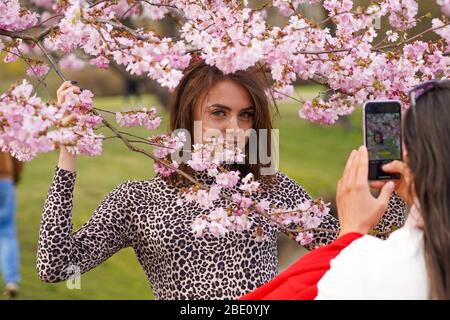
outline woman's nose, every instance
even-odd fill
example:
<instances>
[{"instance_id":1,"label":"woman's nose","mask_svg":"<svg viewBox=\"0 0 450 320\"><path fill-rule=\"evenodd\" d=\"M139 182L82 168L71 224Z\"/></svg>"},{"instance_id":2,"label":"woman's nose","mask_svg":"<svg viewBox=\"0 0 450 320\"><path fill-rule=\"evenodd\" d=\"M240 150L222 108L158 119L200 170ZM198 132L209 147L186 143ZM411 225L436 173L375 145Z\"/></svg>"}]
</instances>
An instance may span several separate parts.
<instances>
[{"instance_id":1,"label":"woman's nose","mask_svg":"<svg viewBox=\"0 0 450 320\"><path fill-rule=\"evenodd\" d=\"M228 123L225 134L225 138L228 142L236 144L237 142L237 146L242 149L243 145L245 145L245 134L243 130L243 128L241 128L239 124L238 117L232 117Z\"/></svg>"},{"instance_id":2,"label":"woman's nose","mask_svg":"<svg viewBox=\"0 0 450 320\"><path fill-rule=\"evenodd\" d=\"M231 116L230 119L228 123L227 129L229 130L238 131L240 128L238 118L237 116Z\"/></svg>"}]
</instances>

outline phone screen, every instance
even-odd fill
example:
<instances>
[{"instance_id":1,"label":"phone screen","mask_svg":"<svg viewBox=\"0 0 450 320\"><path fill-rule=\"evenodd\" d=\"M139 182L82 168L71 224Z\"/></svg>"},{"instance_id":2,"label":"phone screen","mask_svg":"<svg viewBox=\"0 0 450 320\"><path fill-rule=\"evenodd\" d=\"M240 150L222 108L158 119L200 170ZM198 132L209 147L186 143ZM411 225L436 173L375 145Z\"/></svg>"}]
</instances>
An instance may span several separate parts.
<instances>
[{"instance_id":1,"label":"phone screen","mask_svg":"<svg viewBox=\"0 0 450 320\"><path fill-rule=\"evenodd\" d=\"M399 179L399 174L390 174L385 172L381 169L382 165L393 160L402 160L401 123L401 104L397 101L368 101L364 107L365 129L365 145L367 146L369 154L369 180L376 180Z\"/></svg>"}]
</instances>

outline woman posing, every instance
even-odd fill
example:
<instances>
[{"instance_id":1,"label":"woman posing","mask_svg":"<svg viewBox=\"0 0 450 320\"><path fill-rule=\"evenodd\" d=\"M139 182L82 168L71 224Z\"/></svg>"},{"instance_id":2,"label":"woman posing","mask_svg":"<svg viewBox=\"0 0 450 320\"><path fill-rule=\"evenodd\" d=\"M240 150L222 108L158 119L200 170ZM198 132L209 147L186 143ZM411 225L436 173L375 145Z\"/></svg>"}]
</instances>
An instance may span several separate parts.
<instances>
[{"instance_id":1,"label":"woman posing","mask_svg":"<svg viewBox=\"0 0 450 320\"><path fill-rule=\"evenodd\" d=\"M198 239L190 229L195 217L208 212L195 204L177 204L178 181L157 176L150 180L124 182L117 187L103 200L89 220L76 232L72 233L72 200L76 174L76 158L62 148L42 217L38 250L37 269L41 279L48 282L55 282L67 279L70 275L69 269L77 268L83 273L98 265L122 248L132 247L150 282L156 299L233 299L253 290L278 274L277 239L280 228L259 216L253 215L250 219L263 227L265 232L264 240L259 242L251 232L232 232L221 238L207 236ZM263 82L254 70L240 71L227 75L201 61L194 61L187 69L175 92L170 114L170 131L181 128L188 129L193 137L194 121L202 121L202 130L215 129L223 132L227 130L272 129L270 109ZM259 179L265 191L254 196L255 200L267 199L276 206L292 209L310 197L301 186L285 175L279 172L269 177L260 177L261 164L251 165L237 165L243 176L251 172ZM393 225L402 226L404 221L404 202L394 195L385 216L377 227L379 231L388 231ZM312 246L327 244L336 238L338 232L321 232L316 234ZM79 92L79 88L66 81L57 92L60 104L68 92ZM336 219L328 214L320 227L339 231L339 225ZM209 185L212 181L201 174L195 174L199 181ZM225 198L217 201L218 206L226 207L231 204Z\"/></svg>"}]
</instances>

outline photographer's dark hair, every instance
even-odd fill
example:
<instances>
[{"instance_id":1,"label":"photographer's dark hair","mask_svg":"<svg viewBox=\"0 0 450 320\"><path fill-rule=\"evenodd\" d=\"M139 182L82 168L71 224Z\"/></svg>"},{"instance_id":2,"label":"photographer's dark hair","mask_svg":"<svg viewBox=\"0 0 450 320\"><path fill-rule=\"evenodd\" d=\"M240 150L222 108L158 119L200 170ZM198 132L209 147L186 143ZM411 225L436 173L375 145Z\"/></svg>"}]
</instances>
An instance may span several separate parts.
<instances>
[{"instance_id":1,"label":"photographer's dark hair","mask_svg":"<svg viewBox=\"0 0 450 320\"><path fill-rule=\"evenodd\" d=\"M450 299L450 168L449 164L450 154L450 81L441 81L418 98L415 106L410 108L406 113L403 129L404 138L407 154L408 164L413 176L415 190L419 201L424 222L424 246L426 265L430 283L430 299Z\"/></svg>"}]
</instances>

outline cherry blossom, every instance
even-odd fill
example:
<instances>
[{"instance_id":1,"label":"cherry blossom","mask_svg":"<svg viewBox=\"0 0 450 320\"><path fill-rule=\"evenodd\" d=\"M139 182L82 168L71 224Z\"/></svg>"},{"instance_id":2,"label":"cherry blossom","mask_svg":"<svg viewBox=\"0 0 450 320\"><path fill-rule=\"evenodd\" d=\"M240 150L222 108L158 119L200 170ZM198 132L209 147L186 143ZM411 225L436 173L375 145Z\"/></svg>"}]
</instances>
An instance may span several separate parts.
<instances>
[{"instance_id":1,"label":"cherry blossom","mask_svg":"<svg viewBox=\"0 0 450 320\"><path fill-rule=\"evenodd\" d=\"M42 77L48 73L50 69L48 65L44 63L36 63L32 65L27 69L27 72L26 72L28 76L33 77L41 78Z\"/></svg>"},{"instance_id":2,"label":"cherry blossom","mask_svg":"<svg viewBox=\"0 0 450 320\"><path fill-rule=\"evenodd\" d=\"M143 126L149 130L153 130L157 128L160 124L162 120L161 117L156 117L156 108L153 107L148 110L145 107L140 110L136 110L125 112L116 112L116 121L120 126L128 127Z\"/></svg>"},{"instance_id":3,"label":"cherry blossom","mask_svg":"<svg viewBox=\"0 0 450 320\"><path fill-rule=\"evenodd\" d=\"M13 31L19 30L27 28L36 24L39 14L31 12L27 9L20 6L19 0L4 0L0 2L0 29L8 30Z\"/></svg>"},{"instance_id":4,"label":"cherry blossom","mask_svg":"<svg viewBox=\"0 0 450 320\"><path fill-rule=\"evenodd\" d=\"M450 16L450 1L448 0L437 0L437 4L441 6L442 11L446 16Z\"/></svg>"},{"instance_id":5,"label":"cherry blossom","mask_svg":"<svg viewBox=\"0 0 450 320\"><path fill-rule=\"evenodd\" d=\"M86 63L81 59L79 59L76 55L72 53L67 55L60 59L59 64L59 65L62 69L79 71L80 70L84 67Z\"/></svg>"},{"instance_id":6,"label":"cherry blossom","mask_svg":"<svg viewBox=\"0 0 450 320\"><path fill-rule=\"evenodd\" d=\"M24 79L21 84L15 85L7 92L0 97L0 123L2 124L0 132L0 140L3 152L9 152L18 159L25 161L31 161L37 154L50 151L60 146L65 146L71 153L95 156L101 154L102 135L94 132L94 128L101 122L101 118L95 115L87 113L92 108L92 93L87 90L78 96L71 97L60 107L43 102L40 98L32 94L34 88ZM75 112L77 118L71 123L64 123L63 119L69 110Z\"/></svg>"}]
</instances>

